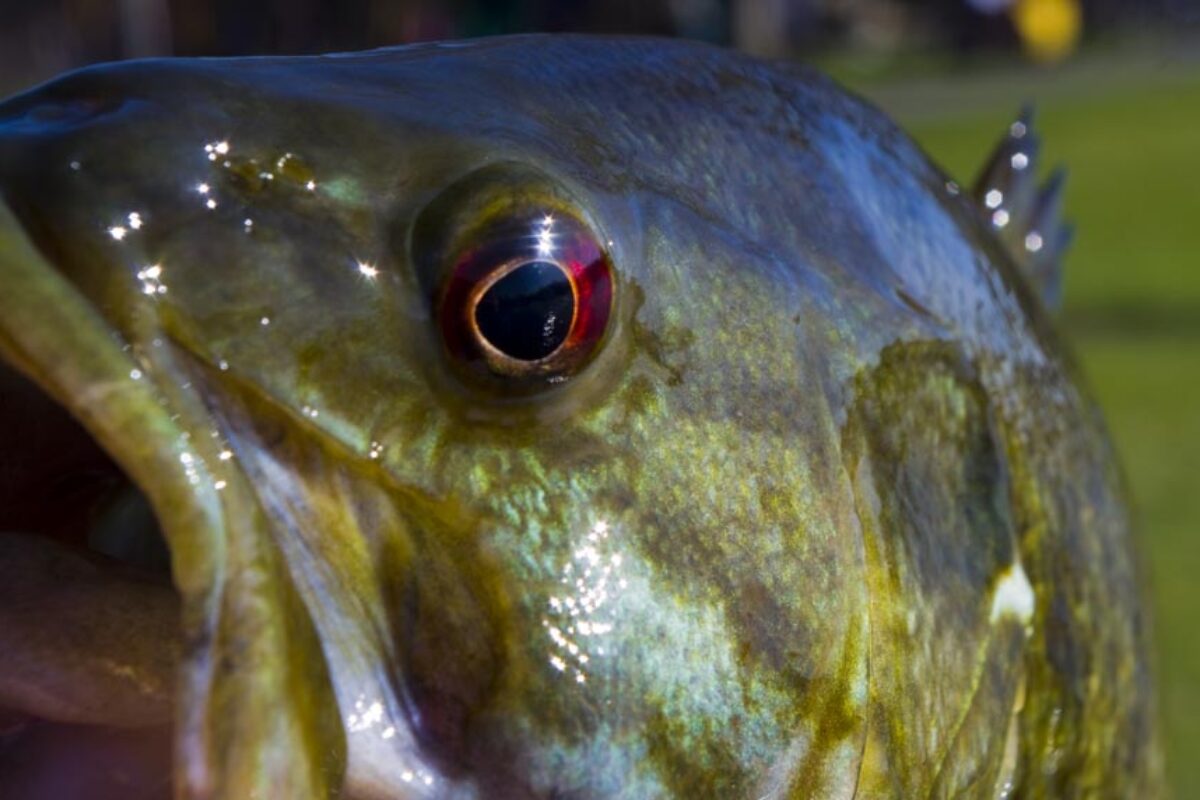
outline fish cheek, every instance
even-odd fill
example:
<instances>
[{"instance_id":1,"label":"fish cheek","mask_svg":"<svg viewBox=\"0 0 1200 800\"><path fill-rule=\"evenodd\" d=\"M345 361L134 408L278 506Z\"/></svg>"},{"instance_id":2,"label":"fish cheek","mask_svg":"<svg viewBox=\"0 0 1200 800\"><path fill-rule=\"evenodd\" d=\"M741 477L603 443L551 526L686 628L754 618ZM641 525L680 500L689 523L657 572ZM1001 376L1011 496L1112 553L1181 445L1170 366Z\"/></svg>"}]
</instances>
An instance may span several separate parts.
<instances>
[{"instance_id":1,"label":"fish cheek","mask_svg":"<svg viewBox=\"0 0 1200 800\"><path fill-rule=\"evenodd\" d=\"M382 550L380 575L385 576L383 589L391 629L399 654L400 680L414 727L422 746L448 773L462 772L472 759L470 733L474 716L486 706L498 689L507 660L509 604L494 563L468 532L469 526L438 525L428 518L429 525L412 527L407 542L389 541Z\"/></svg>"},{"instance_id":2,"label":"fish cheek","mask_svg":"<svg viewBox=\"0 0 1200 800\"><path fill-rule=\"evenodd\" d=\"M1005 734L1023 677L1024 620L996 613L995 584L1016 562L1008 473L989 412L988 398L969 363L950 345L933 342L896 344L884 349L879 365L856 382L857 397L842 438L863 530L870 608L871 712L860 789L909 796L950 795L987 790L1001 782Z\"/></svg>"}]
</instances>

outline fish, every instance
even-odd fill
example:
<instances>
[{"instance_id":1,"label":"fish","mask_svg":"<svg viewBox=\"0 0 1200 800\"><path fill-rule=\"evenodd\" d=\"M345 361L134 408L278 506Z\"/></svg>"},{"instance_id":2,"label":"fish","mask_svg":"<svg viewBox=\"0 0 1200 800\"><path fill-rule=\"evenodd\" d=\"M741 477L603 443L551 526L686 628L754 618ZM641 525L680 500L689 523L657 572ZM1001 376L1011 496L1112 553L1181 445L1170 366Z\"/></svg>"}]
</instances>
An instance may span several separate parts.
<instances>
[{"instance_id":1,"label":"fish","mask_svg":"<svg viewBox=\"0 0 1200 800\"><path fill-rule=\"evenodd\" d=\"M1061 179L1038 185L1031 118L1014 121L972 189L951 180L885 115L811 68L683 41L531 35L323 56L130 61L81 69L0 103L0 356L4 363L0 560L0 784L19 797L344 798L623 798L1154 797L1163 791L1147 605L1119 460L1053 316L1069 229L1060 219Z\"/></svg>"}]
</instances>

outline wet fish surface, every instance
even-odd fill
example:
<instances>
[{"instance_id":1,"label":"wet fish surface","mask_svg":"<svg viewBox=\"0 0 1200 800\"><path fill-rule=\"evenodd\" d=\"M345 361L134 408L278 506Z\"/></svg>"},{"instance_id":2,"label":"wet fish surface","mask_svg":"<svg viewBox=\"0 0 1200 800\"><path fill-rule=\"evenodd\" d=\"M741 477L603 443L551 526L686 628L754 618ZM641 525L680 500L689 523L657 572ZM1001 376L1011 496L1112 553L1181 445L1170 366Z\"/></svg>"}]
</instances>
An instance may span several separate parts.
<instances>
[{"instance_id":1,"label":"wet fish surface","mask_svg":"<svg viewBox=\"0 0 1200 800\"><path fill-rule=\"evenodd\" d=\"M0 750L0 795L17 797L676 798L1153 797L1162 793L1147 617L1122 480L1104 425L1051 321L1067 230L1058 220L1061 180L1037 187L1031 121L1014 122L972 194L951 181L886 117L811 69L679 41L524 36L331 56L137 61L85 69L0 103Z\"/></svg>"}]
</instances>

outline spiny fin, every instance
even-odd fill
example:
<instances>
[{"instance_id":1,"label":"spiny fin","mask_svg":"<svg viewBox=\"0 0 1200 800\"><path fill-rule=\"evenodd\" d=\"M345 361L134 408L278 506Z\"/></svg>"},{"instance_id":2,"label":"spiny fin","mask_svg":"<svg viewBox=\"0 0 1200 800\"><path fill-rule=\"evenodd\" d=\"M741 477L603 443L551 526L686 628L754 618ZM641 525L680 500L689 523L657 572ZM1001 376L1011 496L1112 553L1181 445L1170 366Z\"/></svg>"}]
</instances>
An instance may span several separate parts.
<instances>
[{"instance_id":1,"label":"spiny fin","mask_svg":"<svg viewBox=\"0 0 1200 800\"><path fill-rule=\"evenodd\" d=\"M1060 166L1040 188L1037 182L1038 160L1040 142L1032 127L1033 108L1026 105L998 144L976 180L972 193L992 228L1006 245L1047 307L1058 309L1061 302L1062 269L1061 261L1072 237L1072 228L1061 220L1062 191L1066 173Z\"/></svg>"}]
</instances>

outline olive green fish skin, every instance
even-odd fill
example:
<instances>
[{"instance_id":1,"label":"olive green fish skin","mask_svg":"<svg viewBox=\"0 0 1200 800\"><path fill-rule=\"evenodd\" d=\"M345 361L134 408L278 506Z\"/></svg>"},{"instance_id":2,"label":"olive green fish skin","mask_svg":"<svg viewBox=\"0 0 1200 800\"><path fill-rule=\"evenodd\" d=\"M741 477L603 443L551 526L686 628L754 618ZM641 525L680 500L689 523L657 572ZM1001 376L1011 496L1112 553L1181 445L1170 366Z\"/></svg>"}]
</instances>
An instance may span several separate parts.
<instances>
[{"instance_id":1,"label":"olive green fish skin","mask_svg":"<svg viewBox=\"0 0 1200 800\"><path fill-rule=\"evenodd\" d=\"M316 711L295 718L308 747L287 755L299 763L345 747L345 794L356 797L1151 797L1161 792L1146 616L1119 473L1101 421L1037 301L967 199L884 117L810 70L675 41L520 37L331 57L136 62L81 71L0 106L0 190L37 245L104 318L168 406L183 405L190 436L220 442L195 456L262 518L228 535L270 545L258 584L215 556L228 608L244 599L264 615L309 615L284 632L272 692ZM597 356L569 381L529 395L462 380L438 338L433 297L448 267L443 256L472 236L472 205L525 201L579 215L608 247L616 278L613 320ZM269 751L271 732L232 722L215 748ZM178 781L184 794L218 793L239 766L214 758L215 783ZM316 631L326 665L298 680L287 659L312 658L305 630ZM315 729L325 695L335 697L344 730ZM207 695L184 679L180 705L204 705ZM208 610L197 630L218 629L224 612ZM206 593L183 586L185 610ZM243 645L229 639L230 672Z\"/></svg>"}]
</instances>

